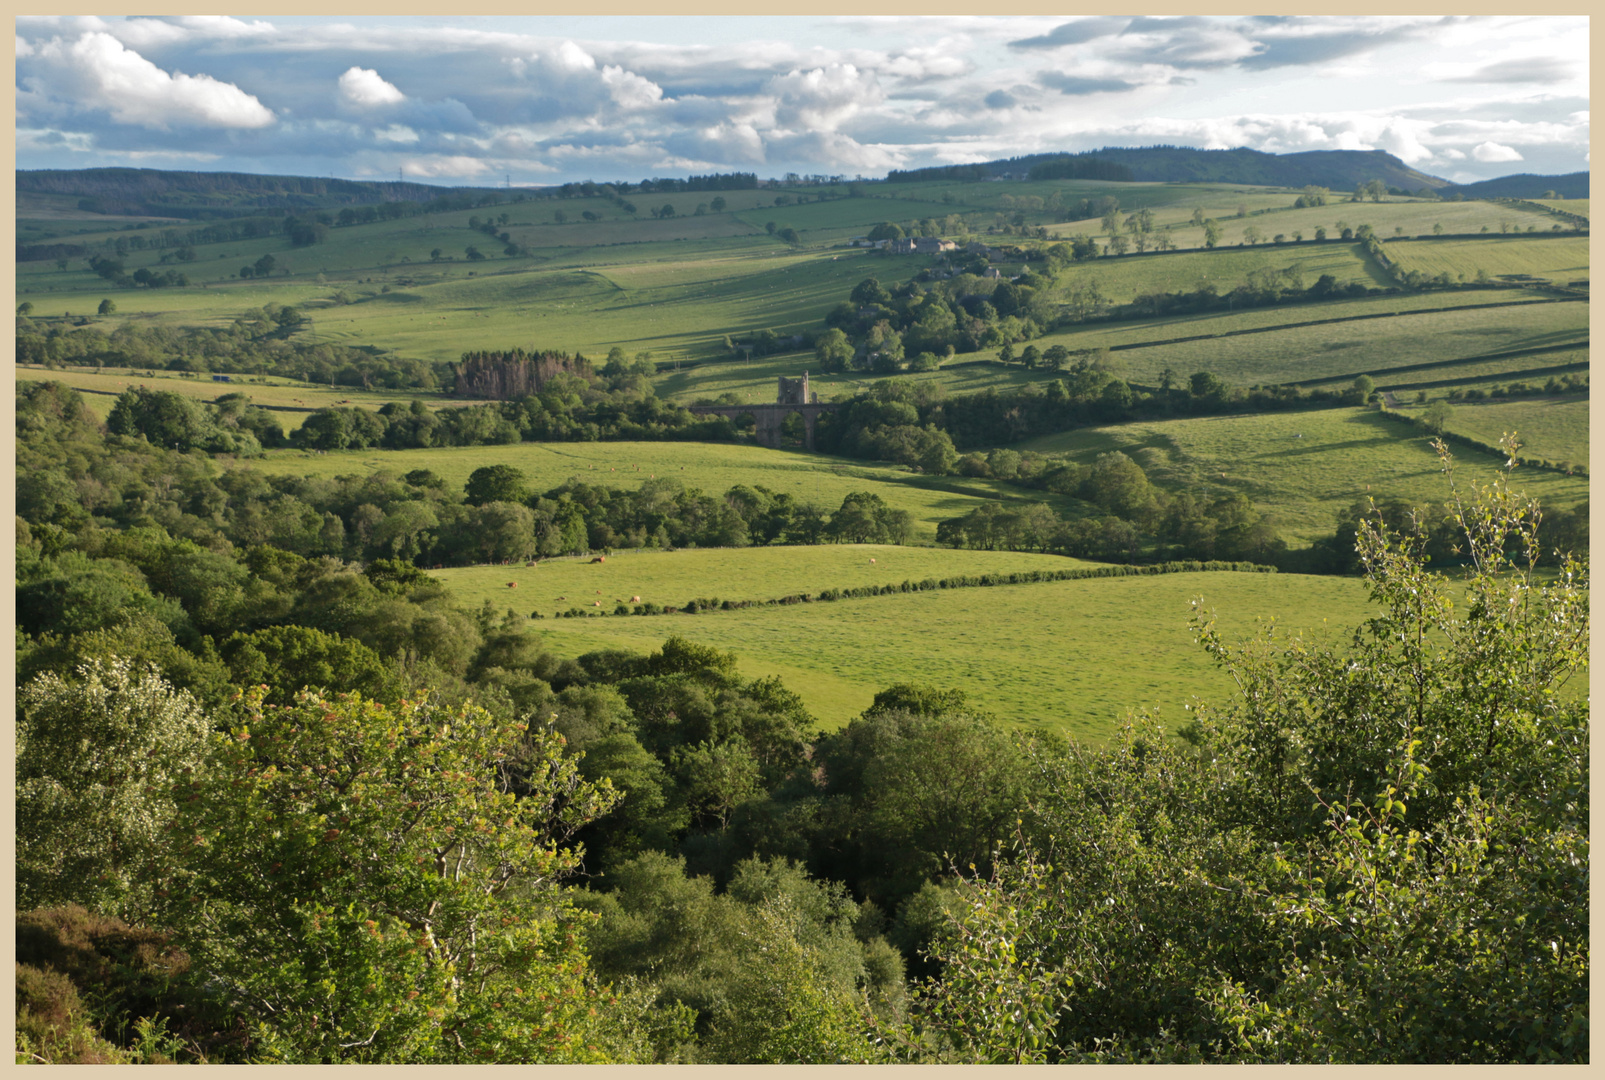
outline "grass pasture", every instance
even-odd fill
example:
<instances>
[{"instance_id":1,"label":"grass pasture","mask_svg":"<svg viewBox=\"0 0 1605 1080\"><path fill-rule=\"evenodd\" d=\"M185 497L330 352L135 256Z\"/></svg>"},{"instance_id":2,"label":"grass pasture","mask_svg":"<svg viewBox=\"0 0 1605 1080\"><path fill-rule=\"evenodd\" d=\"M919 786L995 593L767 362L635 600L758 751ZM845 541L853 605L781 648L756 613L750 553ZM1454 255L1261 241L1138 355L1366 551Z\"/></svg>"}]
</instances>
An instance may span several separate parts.
<instances>
[{"instance_id":1,"label":"grass pasture","mask_svg":"<svg viewBox=\"0 0 1605 1080\"><path fill-rule=\"evenodd\" d=\"M1365 408L1182 419L1085 429L1028 440L1015 448L1062 454L1087 463L1106 450L1123 450L1145 469L1154 482L1172 491L1186 491L1213 498L1240 492L1279 520L1281 534L1295 547L1331 534L1338 514L1359 499L1396 497L1421 505L1441 504L1450 494L1427 436ZM1569 506L1588 497L1587 479L1532 469L1517 469L1514 485L1545 504ZM1456 476L1487 482L1501 463L1495 456L1456 446Z\"/></svg>"},{"instance_id":2,"label":"grass pasture","mask_svg":"<svg viewBox=\"0 0 1605 1080\"><path fill-rule=\"evenodd\" d=\"M333 389L270 376L233 375L229 383L216 383L206 373L189 379L157 369L153 376L145 373L151 369L91 368L17 368L15 377L20 381L56 381L80 390L87 405L102 418L109 414L118 394L134 386L177 393L203 402L213 402L225 394L244 393L254 405L274 410L286 432L296 429L313 409L345 405L375 410L389 402L421 398L433 407L455 407L466 403L438 395L406 391L365 391L348 387Z\"/></svg>"},{"instance_id":3,"label":"grass pasture","mask_svg":"<svg viewBox=\"0 0 1605 1080\"><path fill-rule=\"evenodd\" d=\"M1193 695L1224 701L1232 685L1195 643L1188 624L1192 598L1218 613L1223 630L1235 638L1253 633L1255 617L1274 617L1283 626L1319 631L1324 619L1337 628L1358 623L1367 608L1363 583L1357 580L1294 575L1186 573L937 591L693 615L542 620L537 626L547 648L570 657L601 648L656 649L672 633L737 653L739 670L748 677L779 674L828 728L839 727L869 706L875 693L894 683L908 681L964 689L976 706L994 713L1005 727L1061 732L1086 741L1103 743L1132 708L1155 708L1164 721L1177 727L1188 718L1182 707Z\"/></svg>"},{"instance_id":4,"label":"grass pasture","mask_svg":"<svg viewBox=\"0 0 1605 1080\"><path fill-rule=\"evenodd\" d=\"M1581 199L1558 199L1554 200L1542 199L1529 200L1552 209L1570 213L1585 218L1589 218L1589 198Z\"/></svg>"},{"instance_id":5,"label":"grass pasture","mask_svg":"<svg viewBox=\"0 0 1605 1080\"><path fill-rule=\"evenodd\" d=\"M314 322L299 338L339 344L379 346L424 359L455 361L468 349L517 345L604 355L616 345L631 355L648 350L661 360L702 358L727 354L722 339L771 328L782 335L816 329L828 309L841 301L858 281L880 269L865 269L866 253L792 251L765 237L760 247L699 244L594 253L588 266L538 266L527 260L489 259L470 271L464 264L387 268L389 272L351 282L331 276L323 285L298 277L266 281L227 279L201 289L115 290L86 272L68 272L70 293L40 293L30 281L19 280L19 299L31 299L40 314L91 315L103 296L114 296L120 312L106 324L145 319L224 326L244 311L270 302L300 306ZM331 299L343 289L355 302L336 306ZM52 267L39 280L62 274Z\"/></svg>"},{"instance_id":6,"label":"grass pasture","mask_svg":"<svg viewBox=\"0 0 1605 1080\"><path fill-rule=\"evenodd\" d=\"M1385 287L1393 284L1354 244L1271 245L1267 244L1252 247L1105 257L1074 265L1059 277L1065 289L1095 285L1113 303L1127 303L1139 296L1152 293L1190 292L1208 284L1223 294L1246 282L1251 272L1299 267L1308 286L1324 274L1330 274L1343 286L1355 281L1368 287Z\"/></svg>"},{"instance_id":7,"label":"grass pasture","mask_svg":"<svg viewBox=\"0 0 1605 1080\"><path fill-rule=\"evenodd\" d=\"M1345 298L1283 306L1165 316L1129 322L1092 323L1045 336L1040 340L1077 350L1159 342L1198 335L1222 335L1249 330L1274 330L1307 322L1335 319L1387 318L1406 313L1431 312L1495 304L1510 307L1524 304L1554 302L1525 290L1468 289L1438 292Z\"/></svg>"},{"instance_id":8,"label":"grass pasture","mask_svg":"<svg viewBox=\"0 0 1605 1080\"><path fill-rule=\"evenodd\" d=\"M601 602L601 610L611 614L617 602L631 603L636 594L645 602L678 607L693 599L766 600L831 588L850 588L961 575L1091 567L1099 564L1052 555L890 546L892 545L840 545L617 551L600 564L591 563L588 557L544 559L536 566L474 566L431 571L432 575L449 585L458 601L477 610L486 600L521 611L538 610L544 616ZM518 589L507 588L509 581L518 581Z\"/></svg>"},{"instance_id":9,"label":"grass pasture","mask_svg":"<svg viewBox=\"0 0 1605 1080\"><path fill-rule=\"evenodd\" d=\"M922 476L893 466L876 466L798 451L777 451L749 444L718 444L687 442L571 442L408 450L345 451L316 454L277 449L245 466L276 475L333 477L385 469L399 475L415 469L430 469L459 491L475 468L504 463L522 470L533 489L548 490L575 476L587 482L632 489L648 478L670 476L706 494L720 494L737 484L760 485L834 511L851 491L873 491L894 508L908 510L915 520L914 544L933 544L937 521L967 513L982 499L1028 499L1064 508L1068 501L1043 492L1026 492L995 481L974 478Z\"/></svg>"},{"instance_id":10,"label":"grass pasture","mask_svg":"<svg viewBox=\"0 0 1605 1080\"><path fill-rule=\"evenodd\" d=\"M1385 245L1386 253L1406 270L1416 270L1433 277L1445 272L1453 279L1474 280L1480 270L1493 277L1521 274L1563 285L1572 280L1586 279L1589 275L1589 238L1568 235L1554 238L1492 237L1485 239L1399 241Z\"/></svg>"},{"instance_id":11,"label":"grass pasture","mask_svg":"<svg viewBox=\"0 0 1605 1080\"><path fill-rule=\"evenodd\" d=\"M1589 461L1589 400L1572 398L1532 398L1503 401L1455 402L1447 430L1496 445L1505 432L1516 432L1526 455L1583 464ZM1398 410L1409 414L1419 412L1420 408L1412 405Z\"/></svg>"},{"instance_id":12,"label":"grass pasture","mask_svg":"<svg viewBox=\"0 0 1605 1080\"><path fill-rule=\"evenodd\" d=\"M1489 360L1460 363L1377 377L1376 382L1380 389L1396 391L1401 394L1424 389L1430 398L1446 396L1450 389L1486 388L1521 380L1542 385L1548 378L1568 373L1587 373L1589 369L1589 349L1585 346Z\"/></svg>"},{"instance_id":13,"label":"grass pasture","mask_svg":"<svg viewBox=\"0 0 1605 1080\"><path fill-rule=\"evenodd\" d=\"M1530 225L1547 232L1556 219L1545 213L1480 201L1449 202L1409 199L1390 199L1379 202L1349 203L1340 192L1323 207L1292 208L1297 193L1283 193L1276 204L1266 208L1249 201L1250 216L1236 217L1236 202L1216 213L1206 203L1205 214L1216 218L1221 230L1221 245L1235 245L1244 241L1246 228L1257 228L1267 243L1279 232L1291 241L1295 232L1302 232L1306 240L1314 240L1316 228L1327 228L1329 238L1338 238L1344 225L1353 228L1369 224L1378 237L1433 235L1433 225L1441 225L1444 233L1479 233L1484 226L1497 233L1502 223L1522 232ZM1184 247L1201 247L1204 237L1202 228L1190 225L1190 206L1181 224L1170 228L1171 240ZM1156 213L1158 222L1167 220Z\"/></svg>"},{"instance_id":14,"label":"grass pasture","mask_svg":"<svg viewBox=\"0 0 1605 1080\"><path fill-rule=\"evenodd\" d=\"M1566 303L1460 310L1406 312L1391 318L1296 327L1280 331L1210 339L1117 351L1109 358L1116 372L1128 380L1154 386L1166 367L1183 377L1197 371L1210 371L1233 385L1288 383L1304 384L1367 373L1378 379L1393 367L1476 357L1492 353L1560 345L1588 338L1588 304ZM1295 318L1289 308L1281 313L1289 321L1308 321L1319 309L1299 307ZM1195 333L1209 333L1214 321L1200 319ZM1516 367L1533 367L1533 362L1512 360Z\"/></svg>"}]
</instances>

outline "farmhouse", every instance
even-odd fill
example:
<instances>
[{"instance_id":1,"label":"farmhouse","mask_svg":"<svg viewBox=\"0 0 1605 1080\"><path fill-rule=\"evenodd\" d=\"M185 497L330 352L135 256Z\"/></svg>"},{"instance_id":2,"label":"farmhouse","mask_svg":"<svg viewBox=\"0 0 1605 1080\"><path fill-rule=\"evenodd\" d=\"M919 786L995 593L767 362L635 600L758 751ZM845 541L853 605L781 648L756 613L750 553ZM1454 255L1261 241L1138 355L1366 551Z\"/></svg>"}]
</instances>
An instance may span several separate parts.
<instances>
[{"instance_id":1,"label":"farmhouse","mask_svg":"<svg viewBox=\"0 0 1605 1080\"><path fill-rule=\"evenodd\" d=\"M954 242L934 237L907 237L889 241L887 249L891 254L935 254L955 250L957 246Z\"/></svg>"}]
</instances>

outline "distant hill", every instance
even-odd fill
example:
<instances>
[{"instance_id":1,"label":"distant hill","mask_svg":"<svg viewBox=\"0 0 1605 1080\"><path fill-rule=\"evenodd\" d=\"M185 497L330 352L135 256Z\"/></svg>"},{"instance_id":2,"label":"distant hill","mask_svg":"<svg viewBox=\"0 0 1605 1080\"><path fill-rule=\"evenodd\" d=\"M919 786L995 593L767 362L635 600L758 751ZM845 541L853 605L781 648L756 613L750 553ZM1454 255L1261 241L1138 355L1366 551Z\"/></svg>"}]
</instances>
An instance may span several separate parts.
<instances>
[{"instance_id":1,"label":"distant hill","mask_svg":"<svg viewBox=\"0 0 1605 1080\"><path fill-rule=\"evenodd\" d=\"M1151 182L1202 182L1297 187L1315 184L1344 192L1373 179L1381 179L1388 187L1410 191L1445 188L1450 181L1412 169L1392 154L1381 151L1313 151L1277 155L1249 149L1207 150L1176 146L1145 147L1109 147L1077 154L1061 153L1031 155L989 162L981 167L994 176L1034 177L1041 179L1078 176Z\"/></svg>"},{"instance_id":2,"label":"distant hill","mask_svg":"<svg viewBox=\"0 0 1605 1080\"><path fill-rule=\"evenodd\" d=\"M16 191L79 198L79 208L96 213L191 218L224 217L267 210L305 210L400 201L426 202L467 192L490 193L486 188L449 188L402 181L351 181L342 179L121 168L102 168L78 170L19 170L16 174Z\"/></svg>"},{"instance_id":3,"label":"distant hill","mask_svg":"<svg viewBox=\"0 0 1605 1080\"><path fill-rule=\"evenodd\" d=\"M1455 192L1467 198L1482 198L1493 197L1530 199L1541 198L1550 190L1567 199L1589 199L1589 171L1560 175L1516 174L1464 185L1452 185L1441 190L1440 194L1447 196Z\"/></svg>"}]
</instances>

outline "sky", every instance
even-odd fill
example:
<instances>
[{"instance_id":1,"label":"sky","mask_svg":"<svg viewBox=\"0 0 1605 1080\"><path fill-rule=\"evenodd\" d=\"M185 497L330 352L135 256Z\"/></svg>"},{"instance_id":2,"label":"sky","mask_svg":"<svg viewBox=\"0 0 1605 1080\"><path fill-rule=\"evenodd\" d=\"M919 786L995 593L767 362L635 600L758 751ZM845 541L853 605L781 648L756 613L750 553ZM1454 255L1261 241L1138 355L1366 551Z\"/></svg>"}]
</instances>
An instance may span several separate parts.
<instances>
[{"instance_id":1,"label":"sky","mask_svg":"<svg viewBox=\"0 0 1605 1080\"><path fill-rule=\"evenodd\" d=\"M16 21L16 153L20 169L122 166L487 185L539 185L736 171L880 177L890 169L983 161L1023 154L1161 144L1285 152L1343 149L1384 149L1421 171L1461 183L1521 172L1560 174L1588 169L1588 19L1579 16L1123 17L840 16L134 17L19 17Z\"/></svg>"}]
</instances>

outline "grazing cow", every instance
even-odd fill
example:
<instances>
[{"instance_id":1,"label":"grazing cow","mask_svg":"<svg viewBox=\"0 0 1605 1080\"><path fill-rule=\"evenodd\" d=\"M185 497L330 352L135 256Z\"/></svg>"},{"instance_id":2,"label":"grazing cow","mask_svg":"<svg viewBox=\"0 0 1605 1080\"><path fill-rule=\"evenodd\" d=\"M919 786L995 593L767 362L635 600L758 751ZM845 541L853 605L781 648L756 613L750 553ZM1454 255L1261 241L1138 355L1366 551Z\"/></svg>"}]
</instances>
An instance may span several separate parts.
<instances>
[{"instance_id":1,"label":"grazing cow","mask_svg":"<svg viewBox=\"0 0 1605 1080\"><path fill-rule=\"evenodd\" d=\"M567 599L566 596L561 596L555 599L558 601L564 601Z\"/></svg>"},{"instance_id":2,"label":"grazing cow","mask_svg":"<svg viewBox=\"0 0 1605 1080\"><path fill-rule=\"evenodd\" d=\"M634 595L632 598L632 602L638 603L641 601L641 597L638 595Z\"/></svg>"},{"instance_id":3,"label":"grazing cow","mask_svg":"<svg viewBox=\"0 0 1605 1080\"><path fill-rule=\"evenodd\" d=\"M872 563L870 564L874 564L878 561L875 558L871 557L869 561Z\"/></svg>"},{"instance_id":4,"label":"grazing cow","mask_svg":"<svg viewBox=\"0 0 1605 1080\"><path fill-rule=\"evenodd\" d=\"M599 601L593 601L593 606L601 607L601 602Z\"/></svg>"},{"instance_id":5,"label":"grazing cow","mask_svg":"<svg viewBox=\"0 0 1605 1080\"><path fill-rule=\"evenodd\" d=\"M591 559L590 562L592 564L599 564L605 562L605 556L599 556Z\"/></svg>"},{"instance_id":6,"label":"grazing cow","mask_svg":"<svg viewBox=\"0 0 1605 1080\"><path fill-rule=\"evenodd\" d=\"M511 581L506 583L507 587L511 589L515 589L518 587L518 583L515 581Z\"/></svg>"}]
</instances>

